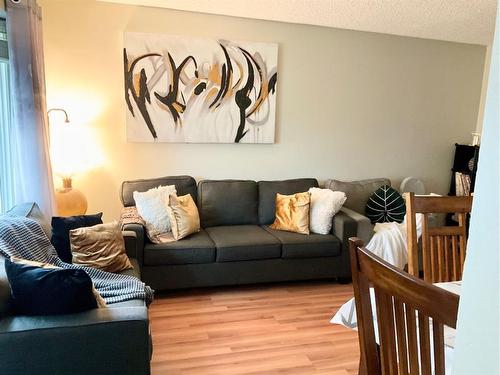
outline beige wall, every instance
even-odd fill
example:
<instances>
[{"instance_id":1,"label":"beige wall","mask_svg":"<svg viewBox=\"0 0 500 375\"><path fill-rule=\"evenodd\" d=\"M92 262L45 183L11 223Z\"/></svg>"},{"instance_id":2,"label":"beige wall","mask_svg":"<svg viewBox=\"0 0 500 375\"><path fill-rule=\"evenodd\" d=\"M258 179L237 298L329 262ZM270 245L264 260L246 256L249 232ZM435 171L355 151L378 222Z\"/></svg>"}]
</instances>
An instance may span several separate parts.
<instances>
[{"instance_id":1,"label":"beige wall","mask_svg":"<svg viewBox=\"0 0 500 375\"><path fill-rule=\"evenodd\" d=\"M475 132L477 133L482 134L486 99L490 70L490 66L492 57L491 54L491 50L492 46L487 46L485 53L485 59L483 72L482 85L480 100L478 114L477 122Z\"/></svg>"},{"instance_id":2,"label":"beige wall","mask_svg":"<svg viewBox=\"0 0 500 375\"><path fill-rule=\"evenodd\" d=\"M66 107L75 121L82 121L96 133L96 144L103 152L105 164L75 178L75 185L87 195L91 212L103 210L107 220L117 217L120 210L118 192L122 180L188 173L198 179L215 178L277 179L310 176L320 178L356 179L383 176L389 177L398 185L402 178L410 175L422 178L431 191L445 193L448 187L454 142L469 142L477 120L485 53L485 47L318 27L206 15L152 8L127 6L76 0L67 1L39 0L43 8L48 102L49 107ZM135 31L211 37L279 43L279 66L277 106L277 143L273 145L195 144L150 144L127 143L125 137L125 104L123 99L122 52L124 31Z\"/></svg>"}]
</instances>

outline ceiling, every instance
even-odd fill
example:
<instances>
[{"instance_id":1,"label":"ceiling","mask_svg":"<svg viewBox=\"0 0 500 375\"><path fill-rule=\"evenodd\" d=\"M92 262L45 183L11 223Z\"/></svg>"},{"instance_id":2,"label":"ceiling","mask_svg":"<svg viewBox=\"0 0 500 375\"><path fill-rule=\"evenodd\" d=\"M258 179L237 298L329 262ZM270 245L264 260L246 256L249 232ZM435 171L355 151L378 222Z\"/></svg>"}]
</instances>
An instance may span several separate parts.
<instances>
[{"instance_id":1,"label":"ceiling","mask_svg":"<svg viewBox=\"0 0 500 375\"><path fill-rule=\"evenodd\" d=\"M424 38L476 44L490 45L492 43L495 20L497 0L100 0L111 2L136 5L153 6L181 10L240 17L323 26Z\"/></svg>"}]
</instances>

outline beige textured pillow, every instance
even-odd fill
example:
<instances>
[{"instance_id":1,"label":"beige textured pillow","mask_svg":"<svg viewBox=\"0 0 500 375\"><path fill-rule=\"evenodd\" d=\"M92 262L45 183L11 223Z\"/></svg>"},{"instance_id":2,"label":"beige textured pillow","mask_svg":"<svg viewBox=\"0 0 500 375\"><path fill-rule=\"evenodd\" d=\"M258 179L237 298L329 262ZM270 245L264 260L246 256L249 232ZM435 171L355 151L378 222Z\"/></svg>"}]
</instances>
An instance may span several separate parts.
<instances>
[{"instance_id":1,"label":"beige textured pillow","mask_svg":"<svg viewBox=\"0 0 500 375\"><path fill-rule=\"evenodd\" d=\"M298 193L291 195L283 195L278 193L276 197L276 207L275 220L273 224L271 224L270 228L278 230L288 231L303 234L309 234L310 192L304 192L302 193Z\"/></svg>"},{"instance_id":2,"label":"beige textured pillow","mask_svg":"<svg viewBox=\"0 0 500 375\"><path fill-rule=\"evenodd\" d=\"M128 258L125 252L125 246L123 236L118 222L99 224L94 226L75 229L70 231L70 239L73 263L83 265L110 272L119 272L133 267Z\"/></svg>"},{"instance_id":3,"label":"beige textured pillow","mask_svg":"<svg viewBox=\"0 0 500 375\"><path fill-rule=\"evenodd\" d=\"M200 231L200 221L197 207L190 194L178 197L175 195L171 195L169 199L169 205L167 208L169 215L172 228L172 233L175 240L179 240L189 235Z\"/></svg>"},{"instance_id":4,"label":"beige textured pillow","mask_svg":"<svg viewBox=\"0 0 500 375\"><path fill-rule=\"evenodd\" d=\"M47 263L40 262L27 260L25 259L15 257L11 256L10 261L14 263L43 268L48 269L60 269L60 267L55 266L51 264ZM98 308L103 308L107 307L107 305L105 301L102 297L97 290L93 284L92 287L93 294L96 299L97 304Z\"/></svg>"}]
</instances>

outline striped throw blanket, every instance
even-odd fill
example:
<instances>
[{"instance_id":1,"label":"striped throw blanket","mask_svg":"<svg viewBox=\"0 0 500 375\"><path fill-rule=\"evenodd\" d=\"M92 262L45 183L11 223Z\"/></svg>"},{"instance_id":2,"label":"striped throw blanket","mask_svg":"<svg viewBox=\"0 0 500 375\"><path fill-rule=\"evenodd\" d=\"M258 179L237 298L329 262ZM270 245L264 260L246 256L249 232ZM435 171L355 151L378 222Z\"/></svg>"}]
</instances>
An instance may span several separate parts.
<instances>
[{"instance_id":1,"label":"striped throw blanket","mask_svg":"<svg viewBox=\"0 0 500 375\"><path fill-rule=\"evenodd\" d=\"M23 217L12 217L8 215L2 215L0 218L0 255L9 258L13 256L33 261L49 263L62 268L69 269L73 269L77 268L85 270L91 278L96 288L107 304L110 304L135 299L142 299L148 304L152 302L154 291L149 287L135 277L111 273L87 267L65 263L57 255L56 251L45 234L41 226L35 221L31 219Z\"/></svg>"}]
</instances>

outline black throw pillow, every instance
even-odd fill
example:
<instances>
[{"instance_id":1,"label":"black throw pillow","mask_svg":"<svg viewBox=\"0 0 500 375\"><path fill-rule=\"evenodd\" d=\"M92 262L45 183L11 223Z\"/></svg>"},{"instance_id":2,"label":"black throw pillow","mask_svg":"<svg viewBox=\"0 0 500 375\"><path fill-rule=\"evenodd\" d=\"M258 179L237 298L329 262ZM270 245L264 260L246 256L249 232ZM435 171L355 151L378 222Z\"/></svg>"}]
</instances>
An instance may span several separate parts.
<instances>
[{"instance_id":1,"label":"black throw pillow","mask_svg":"<svg viewBox=\"0 0 500 375\"><path fill-rule=\"evenodd\" d=\"M72 263L72 255L70 245L69 231L74 229L93 226L98 224L102 224L102 212L94 215L86 215L66 217L52 217L52 237L51 241L56 250L58 255L61 260L67 263Z\"/></svg>"},{"instance_id":2,"label":"black throw pillow","mask_svg":"<svg viewBox=\"0 0 500 375\"><path fill-rule=\"evenodd\" d=\"M13 263L6 258L5 263L5 270L10 284L12 299L13 312L18 315L51 315L81 312L98 307L92 290L93 284L88 274L83 269L46 269L39 267Z\"/></svg>"},{"instance_id":3,"label":"black throw pillow","mask_svg":"<svg viewBox=\"0 0 500 375\"><path fill-rule=\"evenodd\" d=\"M401 223L404 219L406 212L405 202L401 195L393 188L387 185L383 185L372 194L367 203L365 211L365 215L370 219L372 223L393 222Z\"/></svg>"}]
</instances>

